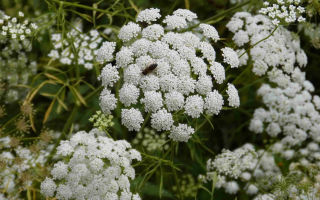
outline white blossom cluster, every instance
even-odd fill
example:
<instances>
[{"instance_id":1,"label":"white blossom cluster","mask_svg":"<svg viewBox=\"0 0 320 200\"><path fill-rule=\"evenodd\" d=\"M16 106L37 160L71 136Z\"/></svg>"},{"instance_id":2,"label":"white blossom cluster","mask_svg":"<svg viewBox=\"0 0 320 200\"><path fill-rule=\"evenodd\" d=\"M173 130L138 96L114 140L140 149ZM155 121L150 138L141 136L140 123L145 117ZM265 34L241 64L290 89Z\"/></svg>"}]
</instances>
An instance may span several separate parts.
<instances>
[{"instance_id":1,"label":"white blossom cluster","mask_svg":"<svg viewBox=\"0 0 320 200\"><path fill-rule=\"evenodd\" d=\"M102 44L102 38L97 30L92 30L88 33L84 33L82 29L82 21L79 22L75 22L74 27L66 35L62 35L62 33L54 33L51 35L51 39L53 46L53 48L48 55L51 58L55 60L59 60L60 63L67 65L80 65L84 67L89 70L93 68L94 62L97 56L97 50Z\"/></svg>"},{"instance_id":2,"label":"white blossom cluster","mask_svg":"<svg viewBox=\"0 0 320 200\"><path fill-rule=\"evenodd\" d=\"M5 200L8 199L19 199L19 192L27 189L27 187L30 187L33 182L34 176L26 179L23 177L27 175L33 176L32 171L39 167L40 168L45 166L45 163L49 154L47 150L41 150L36 153L31 151L27 148L20 145L11 148L11 142L13 138L7 136L0 138L0 167L0 189L4 195L1 199ZM47 146L48 150L53 149L51 145Z\"/></svg>"},{"instance_id":3,"label":"white blossom cluster","mask_svg":"<svg viewBox=\"0 0 320 200\"><path fill-rule=\"evenodd\" d=\"M117 106L124 105L121 111L122 123L130 131L139 131L147 113L151 113L151 127L158 131L170 131L170 139L186 142L194 132L193 128L174 119L173 113L182 113L192 118L199 118L201 114L218 115L224 104L223 96L214 88L214 84L222 84L226 78L224 65L216 60L216 53L221 53L224 63L236 69L239 65L237 53L229 47L222 48L220 52L211 45L219 40L218 32L213 26L206 24L195 25L197 15L188 10L180 9L174 11L172 15L165 16L161 24L153 23L161 17L160 10L151 8L142 11L137 15L136 23L130 22L122 27L119 32L118 37L123 43L120 49L115 56L116 65L109 64L105 65L100 76L104 89L100 97L100 106L105 113L111 113ZM116 43L106 41L99 51L99 61L103 63L112 61ZM240 102L237 90L233 85L229 83L227 92L230 107L238 107ZM120 89L114 95L111 91L115 84L120 85Z\"/></svg>"},{"instance_id":4,"label":"white blossom cluster","mask_svg":"<svg viewBox=\"0 0 320 200\"><path fill-rule=\"evenodd\" d=\"M25 91L17 87L17 85L23 85L27 84L30 76L36 73L37 67L36 62L30 59L27 54L32 50L32 44L30 40L34 32L37 28L37 25L24 18L24 14L21 12L18 13L18 17L12 17L5 14L4 12L0 11L0 46L1 50L0 55L0 97L2 96L6 102L9 102L17 100L25 95Z\"/></svg>"},{"instance_id":5,"label":"white blossom cluster","mask_svg":"<svg viewBox=\"0 0 320 200\"><path fill-rule=\"evenodd\" d=\"M135 138L132 142L132 144L137 145L135 146L139 145L143 146L148 152L158 151L165 150L169 149L169 145L167 142L167 135L164 133L159 134L155 131L151 129L147 128L144 128L143 133L141 132L138 133Z\"/></svg>"},{"instance_id":6,"label":"white blossom cluster","mask_svg":"<svg viewBox=\"0 0 320 200\"><path fill-rule=\"evenodd\" d=\"M115 140L104 136L104 132L94 129L88 133L81 131L73 135L69 140L61 141L60 145L57 149L57 154L65 158L65 161L60 161L55 163L51 171L51 178L47 177L41 184L41 193L47 197L55 197L58 199L75 199L80 200L85 199L132 200L140 200L139 195L130 193L130 179L134 179L135 175L135 171L131 164L133 160L141 160L141 156L139 152L131 148L131 144L124 140L113 141Z\"/></svg>"},{"instance_id":7,"label":"white blossom cluster","mask_svg":"<svg viewBox=\"0 0 320 200\"><path fill-rule=\"evenodd\" d=\"M245 66L248 62L249 54L253 63L253 73L259 76L264 75L270 69L275 68L280 68L287 73L292 73L295 67L296 66L303 67L307 65L307 56L300 46L300 40L289 31L282 26L276 27L268 17L261 15L252 15L247 12L237 12L231 19L226 26L234 34L232 39L239 48L238 53L240 55L240 64ZM249 51L246 53L243 49L250 47Z\"/></svg>"},{"instance_id":8,"label":"white blossom cluster","mask_svg":"<svg viewBox=\"0 0 320 200\"><path fill-rule=\"evenodd\" d=\"M278 24L282 22L289 23L293 23L297 21L300 22L304 22L306 19L302 16L305 12L305 8L301 6L302 1L300 0L276 0L276 2L272 4L268 1L264 1L263 5L265 6L259 10L260 13L266 15L272 19L272 23L275 25L280 25Z\"/></svg>"},{"instance_id":9,"label":"white blossom cluster","mask_svg":"<svg viewBox=\"0 0 320 200\"><path fill-rule=\"evenodd\" d=\"M259 186L262 185L267 189L275 179L281 175L281 173L275 162L273 155L263 150L255 150L252 144L246 144L232 151L224 149L222 153L217 155L214 160L209 159L207 162L207 171L206 176L200 176L200 179L205 182L213 180L215 172L217 176L216 188L224 188L226 193L232 194L236 194L240 189L245 190L247 194L252 195L257 195L259 192ZM262 181L266 181L266 183L261 184Z\"/></svg>"},{"instance_id":10,"label":"white blossom cluster","mask_svg":"<svg viewBox=\"0 0 320 200\"><path fill-rule=\"evenodd\" d=\"M28 20L24 18L24 13L20 11L19 10L18 17L12 17L7 15L2 11L0 11L0 25L1 37L8 37L6 38L16 39L20 41L24 41L26 38L31 36L34 30L35 30L39 27L34 23L32 23Z\"/></svg>"},{"instance_id":11,"label":"white blossom cluster","mask_svg":"<svg viewBox=\"0 0 320 200\"><path fill-rule=\"evenodd\" d=\"M320 190L320 183L319 185L320 177L319 168L317 169L311 165L294 162L290 163L288 171L286 176L282 175L278 176L274 184L284 186L284 187L275 186L270 188L272 188L271 192L266 190L262 192L253 199L256 200L274 200L286 198L286 199L299 200L303 200L310 199L314 200L320 198L319 188ZM290 178L290 176L296 178ZM265 192L265 194L260 194Z\"/></svg>"},{"instance_id":12,"label":"white blossom cluster","mask_svg":"<svg viewBox=\"0 0 320 200\"><path fill-rule=\"evenodd\" d=\"M265 132L272 137L279 138L284 145L289 146L301 145L306 139L311 138L315 141L320 142L320 115L318 111L320 107L320 98L311 94L314 90L313 84L306 80L305 79L305 73L301 72L297 67L291 75L291 77L283 73L279 70L274 70L268 73L270 81L274 82L279 86L275 87L272 87L268 84L262 85L257 94L262 97L265 108L259 108L255 110L254 115L249 127L250 130L256 133L260 133Z\"/></svg>"}]
</instances>

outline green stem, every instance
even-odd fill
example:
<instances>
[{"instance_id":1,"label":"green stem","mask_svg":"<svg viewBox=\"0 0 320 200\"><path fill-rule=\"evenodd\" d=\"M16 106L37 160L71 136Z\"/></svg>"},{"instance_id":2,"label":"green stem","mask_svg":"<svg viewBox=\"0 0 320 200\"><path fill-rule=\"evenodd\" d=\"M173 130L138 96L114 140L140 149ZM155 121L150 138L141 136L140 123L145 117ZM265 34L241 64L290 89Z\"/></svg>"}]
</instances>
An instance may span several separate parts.
<instances>
[{"instance_id":1,"label":"green stem","mask_svg":"<svg viewBox=\"0 0 320 200\"><path fill-rule=\"evenodd\" d=\"M85 9L93 11L97 11L108 15L112 14L107 10L105 10L97 8L84 5L72 2L69 2L57 0L52 0L52 1L60 4L61 5L72 6ZM134 18L128 15L125 15L117 13L117 15L130 18L132 20L134 20Z\"/></svg>"},{"instance_id":2,"label":"green stem","mask_svg":"<svg viewBox=\"0 0 320 200\"><path fill-rule=\"evenodd\" d=\"M244 52L238 57L240 58L252 48L259 44L260 43L266 40L271 37L278 28L280 26L276 26L272 32L267 37L260 40L251 46Z\"/></svg>"},{"instance_id":3,"label":"green stem","mask_svg":"<svg viewBox=\"0 0 320 200\"><path fill-rule=\"evenodd\" d=\"M175 181L176 182L179 193L179 196L181 200L183 200L183 197L179 181L175 168L172 168L172 171L174 175ZM174 160L173 162L174 159L175 145L175 142L172 141L171 149L172 147L171 156L171 160L173 164Z\"/></svg>"},{"instance_id":4,"label":"green stem","mask_svg":"<svg viewBox=\"0 0 320 200\"><path fill-rule=\"evenodd\" d=\"M204 23L213 24L215 21L216 20L222 17L223 17L228 14L235 11L236 10L250 3L250 0L246 1L229 9L226 10L211 17L205 20L204 19Z\"/></svg>"}]
</instances>

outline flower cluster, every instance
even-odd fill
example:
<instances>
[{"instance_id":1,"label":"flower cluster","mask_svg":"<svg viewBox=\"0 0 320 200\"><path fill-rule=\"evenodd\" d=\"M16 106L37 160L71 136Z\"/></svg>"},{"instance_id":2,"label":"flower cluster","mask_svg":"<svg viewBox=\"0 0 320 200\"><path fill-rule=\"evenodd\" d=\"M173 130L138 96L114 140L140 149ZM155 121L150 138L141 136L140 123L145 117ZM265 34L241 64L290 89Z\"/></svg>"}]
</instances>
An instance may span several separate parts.
<instances>
[{"instance_id":1,"label":"flower cluster","mask_svg":"<svg viewBox=\"0 0 320 200\"><path fill-rule=\"evenodd\" d=\"M26 38L31 36L34 30L35 30L39 27L34 23L30 23L30 21L26 19L24 21L24 13L20 11L18 14L18 17L12 17L5 14L4 12L0 11L0 25L1 37L5 37L13 39L17 39L19 41L24 41Z\"/></svg>"},{"instance_id":2,"label":"flower cluster","mask_svg":"<svg viewBox=\"0 0 320 200\"><path fill-rule=\"evenodd\" d=\"M130 193L130 184L129 179L134 179L135 175L135 171L131 165L133 160L141 160L141 156L139 152L131 148L131 146L127 141L123 140L116 141L103 135L105 134L97 129L93 129L88 133L81 131L73 135L70 140L62 141L57 149L57 154L65 158L65 161L60 161L54 164L51 174L52 178L47 177L41 184L41 192L47 197L55 197L59 199L113 199L140 200L139 195Z\"/></svg>"},{"instance_id":3,"label":"flower cluster","mask_svg":"<svg viewBox=\"0 0 320 200\"><path fill-rule=\"evenodd\" d=\"M20 98L25 95L25 89L18 88L18 85L23 85L28 84L29 76L35 74L37 69L36 62L29 59L27 53L32 50L32 44L30 40L34 32L37 28L37 24L31 23L28 19L24 19L24 14L21 12L18 13L18 17L12 17L5 14L4 12L0 11L0 46L1 50L0 55L0 97L2 96L6 102L14 101Z\"/></svg>"},{"instance_id":4,"label":"flower cluster","mask_svg":"<svg viewBox=\"0 0 320 200\"><path fill-rule=\"evenodd\" d=\"M255 110L253 118L251 121L249 129L256 133L261 133L265 131L269 136L279 138L279 134L283 134L282 143L287 146L301 145L309 136L316 141L320 141L320 115L318 111L320 105L319 96L312 96L311 92L314 92L314 87L309 81L305 80L305 73L301 72L297 67L292 74L291 77L282 73L280 70L274 70L269 73L269 79L277 84L278 86L274 88L267 84L262 85L257 94L260 95L266 108L259 108Z\"/></svg>"},{"instance_id":5,"label":"flower cluster","mask_svg":"<svg viewBox=\"0 0 320 200\"><path fill-rule=\"evenodd\" d=\"M163 25L154 23L161 17L158 9L147 9L140 12L137 17L136 22L130 22L119 30L118 38L123 42L121 47L115 56L115 64L108 64L104 67L100 76L104 89L100 97L100 106L105 113L110 113L118 106L123 106L121 113L122 123L130 131L139 131L147 113L151 114L151 127L158 131L171 131L169 137L177 141L188 141L195 130L191 127L178 121L183 113L187 116L193 118L199 118L202 114L215 115L219 114L224 104L223 96L214 88L214 84L222 84L226 79L224 66L216 58L216 50L211 44L219 40L219 35L215 28L207 24L196 24L196 14L188 10L178 9L171 15L166 16L162 22ZM222 62L236 69L239 65L237 53L229 47L221 48ZM116 43L106 41L99 51L99 61L103 63L112 61ZM228 101L230 107L238 107L240 102L237 90L232 84L228 84ZM120 88L114 95L111 91L115 84Z\"/></svg>"},{"instance_id":6,"label":"flower cluster","mask_svg":"<svg viewBox=\"0 0 320 200\"><path fill-rule=\"evenodd\" d=\"M94 127L97 128L102 131L103 130L108 130L108 128L113 126L114 124L113 120L113 116L111 115L107 115L101 112L102 111L97 111L96 114L95 114L89 118L89 121L92 122Z\"/></svg>"},{"instance_id":7,"label":"flower cluster","mask_svg":"<svg viewBox=\"0 0 320 200\"><path fill-rule=\"evenodd\" d=\"M62 33L55 33L51 35L51 40L53 44L53 48L48 55L51 58L55 60L59 60L60 63L67 65L79 65L83 66L88 70L92 69L97 55L97 50L102 44L102 38L97 30L92 30L88 33L83 33L82 26L82 21L76 21L73 27L66 35L62 35Z\"/></svg>"},{"instance_id":8,"label":"flower cluster","mask_svg":"<svg viewBox=\"0 0 320 200\"><path fill-rule=\"evenodd\" d=\"M215 187L219 188L223 188L227 193L232 194L236 194L240 189L241 186L245 190L247 194L252 195L258 194L260 184L264 186L263 190L267 190L271 183L275 181L281 174L280 170L276 165L273 155L263 150L255 150L252 144L246 144L232 151L224 149L222 153L217 155L214 160L209 159L207 162L207 172L206 176L201 176L199 177L203 182L212 181L216 175L217 181Z\"/></svg>"},{"instance_id":9,"label":"flower cluster","mask_svg":"<svg viewBox=\"0 0 320 200\"><path fill-rule=\"evenodd\" d=\"M251 46L248 52L253 62L252 72L259 76L263 75L271 68L280 68L287 73L292 73L296 65L303 67L307 65L307 57L305 53L301 48L299 38L294 36L294 35L283 27L276 27L268 17L261 15L252 15L246 12L238 12L231 19L226 26L234 34L232 39L239 48L238 52L240 55L240 61L241 65L246 65L248 62L248 56L244 49L247 45Z\"/></svg>"},{"instance_id":10,"label":"flower cluster","mask_svg":"<svg viewBox=\"0 0 320 200\"><path fill-rule=\"evenodd\" d=\"M302 16L305 12L305 8L301 6L300 7L301 1L302 0L276 0L276 3L275 3L271 5L269 1L265 1L263 5L264 5L264 8L261 8L259 12L266 15L271 18L274 25L278 25L280 22L291 23L298 21L299 22L304 22L305 18Z\"/></svg>"},{"instance_id":11,"label":"flower cluster","mask_svg":"<svg viewBox=\"0 0 320 200\"><path fill-rule=\"evenodd\" d=\"M273 187L272 191L264 191L268 193L257 195L253 200L267 200L288 199L300 200L309 199L319 199L320 195L319 188L320 188L319 179L320 181L319 167L315 167L311 165L306 165L299 163L291 163L288 170L287 174L279 176L276 181L273 182Z\"/></svg>"},{"instance_id":12,"label":"flower cluster","mask_svg":"<svg viewBox=\"0 0 320 200\"><path fill-rule=\"evenodd\" d=\"M140 145L144 148L149 152L165 150L169 149L169 145L167 142L167 135L164 133L159 134L155 131L151 129L147 128L144 128L143 133L141 132L138 133L132 143L137 146Z\"/></svg>"},{"instance_id":13,"label":"flower cluster","mask_svg":"<svg viewBox=\"0 0 320 200\"><path fill-rule=\"evenodd\" d=\"M52 149L53 145L46 146L46 150L42 149L34 148L27 148L20 145L20 139L13 137L7 137L9 136L0 138L0 150L1 148L0 156L0 189L4 195L0 199L19 199L19 193L22 191L26 191L28 187L30 187L34 180L38 178L39 172L34 172L45 166L45 163L49 154L48 151Z\"/></svg>"}]
</instances>

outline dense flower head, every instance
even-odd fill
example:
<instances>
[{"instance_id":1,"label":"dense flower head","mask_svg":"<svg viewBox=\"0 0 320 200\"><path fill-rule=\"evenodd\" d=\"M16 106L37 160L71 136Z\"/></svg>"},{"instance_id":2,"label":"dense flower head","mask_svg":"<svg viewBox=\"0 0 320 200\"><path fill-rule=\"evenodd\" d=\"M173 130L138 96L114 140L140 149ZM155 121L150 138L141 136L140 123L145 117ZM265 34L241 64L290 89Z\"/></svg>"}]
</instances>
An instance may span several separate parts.
<instances>
[{"instance_id":1,"label":"dense flower head","mask_svg":"<svg viewBox=\"0 0 320 200\"><path fill-rule=\"evenodd\" d=\"M277 177L281 176L280 170L276 164L273 154L264 150L256 150L252 144L248 143L232 151L225 149L213 159L209 159L207 162L207 171L206 176L200 175L199 179L205 182L211 181L217 177L216 187L224 189L226 193L235 194L244 189L246 193L250 195L255 195L259 194L260 186L263 185L266 190L271 186L273 182L277 180Z\"/></svg>"},{"instance_id":2,"label":"dense flower head","mask_svg":"<svg viewBox=\"0 0 320 200\"><path fill-rule=\"evenodd\" d=\"M74 64L83 66L89 70L93 68L94 62L95 60L99 62L106 60L110 61L112 59L112 55L108 54L108 52L113 51L115 47L115 43L111 42L102 42L102 38L97 30L91 30L87 33L84 33L82 29L82 21L74 21L74 27L65 35L58 32L51 34L51 39L53 46L53 48L48 55L48 56L54 60L59 60L59 62L66 65L70 65ZM102 47L99 55L97 52L97 49L101 46Z\"/></svg>"},{"instance_id":3,"label":"dense flower head","mask_svg":"<svg viewBox=\"0 0 320 200\"><path fill-rule=\"evenodd\" d=\"M3 199L19 199L18 195L22 190L26 190L26 188L31 186L35 180L39 178L37 174L33 172L39 169L45 167L45 163L49 155L48 151L52 150L53 145L46 146L46 149L40 149L36 152L31 151L30 148L21 145L19 139L17 138L7 136L0 138L0 145L1 149L0 156L0 161L1 165L0 172L0 188L3 192L4 196ZM24 176L29 175L30 177L25 179Z\"/></svg>"},{"instance_id":4,"label":"dense flower head","mask_svg":"<svg viewBox=\"0 0 320 200\"><path fill-rule=\"evenodd\" d=\"M277 84L277 87L273 87L268 84L263 84L258 91L258 95L260 95L265 106L255 110L254 115L249 127L250 130L256 133L260 133L265 132L272 137L280 138L282 134L281 141L284 145L289 146L301 145L306 140L309 138L316 141L320 141L319 122L320 124L320 115L316 104L318 96L313 97L311 93L314 91L314 87L309 81L305 80L305 73L301 72L297 67L292 74L291 77L284 74L279 70L274 70L269 73L269 80Z\"/></svg>"},{"instance_id":5,"label":"dense flower head","mask_svg":"<svg viewBox=\"0 0 320 200\"><path fill-rule=\"evenodd\" d=\"M276 2L272 4L268 1L264 1L264 7L259 10L260 13L266 15L272 19L272 24L277 25L282 22L289 23L293 23L297 21L300 22L304 22L306 19L302 16L305 12L305 8L301 6L302 1L300 0L276 0Z\"/></svg>"},{"instance_id":6,"label":"dense flower head","mask_svg":"<svg viewBox=\"0 0 320 200\"><path fill-rule=\"evenodd\" d=\"M87 199L91 198L98 199L131 199L136 200L140 199L139 195L130 193L130 179L134 179L135 175L135 171L131 165L133 160L141 160L141 156L139 152L131 148L131 146L126 140L120 140L116 141L103 135L104 132L94 129L88 133L81 131L73 135L69 140L61 141L60 145L57 149L57 155L62 156L66 160L55 163L51 171L51 177L47 177L41 184L41 191L44 196L49 197L55 197L59 199Z\"/></svg>"},{"instance_id":7,"label":"dense flower head","mask_svg":"<svg viewBox=\"0 0 320 200\"><path fill-rule=\"evenodd\" d=\"M100 75L103 85L108 92L104 91L100 96L102 111L111 112L115 107L115 102L104 99L117 99L117 106L125 106L122 110L122 123L130 130L139 131L144 119L142 118L146 113L151 113L151 127L158 131L171 131L171 136L179 141L187 141L192 133L193 128L181 123L174 115L174 113L183 113L192 118L199 118L202 114L215 115L219 114L224 103L223 97L215 87L215 84L222 84L225 80L225 71L224 66L239 67L239 60L237 54L233 49L226 47L218 51L212 44L220 39L217 31L213 26L206 24L197 24L197 15L189 10L181 9L174 11L172 15L165 16L161 23L156 23L161 17L158 9L151 8L144 10L139 13L135 22L130 22L122 27L117 37L122 41L122 45L115 54L115 65L107 64ZM109 59L115 49L112 43L107 43L97 52L102 58L105 53ZM238 107L240 103L237 98L237 91L235 87L229 89L229 106ZM112 95L113 85L120 82L119 95ZM188 135L182 136L178 136L182 130L187 130ZM221 54L222 61L217 60L216 54Z\"/></svg>"},{"instance_id":8,"label":"dense flower head","mask_svg":"<svg viewBox=\"0 0 320 200\"><path fill-rule=\"evenodd\" d=\"M23 13L19 12L17 17L8 16L0 10L0 46L1 50L0 55L0 85L5 88L7 88L7 90L0 89L0 97L3 96L6 101L9 102L14 101L21 98L25 95L25 90L15 87L17 85L24 85L28 84L29 80L29 76L35 74L37 69L37 65L35 61L28 56L28 55L32 49L32 44L31 39L38 27L36 24L25 18Z\"/></svg>"},{"instance_id":9,"label":"dense flower head","mask_svg":"<svg viewBox=\"0 0 320 200\"><path fill-rule=\"evenodd\" d=\"M237 12L231 19L226 26L233 34L233 40L239 48L238 53L240 55L240 62L242 66L248 63L248 53L251 57L253 64L252 72L259 76L266 74L268 70L276 67L287 73L292 73L296 65L297 66L303 67L307 65L307 58L305 53L301 48L299 38L294 35L283 27L276 27L268 17L261 15L252 15L246 12ZM243 51L243 49L248 45L252 46L247 53Z\"/></svg>"}]
</instances>

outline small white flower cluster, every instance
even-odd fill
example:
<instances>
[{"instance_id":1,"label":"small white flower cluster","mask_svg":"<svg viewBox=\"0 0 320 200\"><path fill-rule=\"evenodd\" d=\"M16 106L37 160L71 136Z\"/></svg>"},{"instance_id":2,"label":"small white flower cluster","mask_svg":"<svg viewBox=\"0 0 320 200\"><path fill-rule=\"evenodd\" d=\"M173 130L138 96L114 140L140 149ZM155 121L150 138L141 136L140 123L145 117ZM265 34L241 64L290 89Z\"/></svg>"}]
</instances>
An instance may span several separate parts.
<instances>
[{"instance_id":1,"label":"small white flower cluster","mask_svg":"<svg viewBox=\"0 0 320 200\"><path fill-rule=\"evenodd\" d=\"M266 183L262 183L266 190L271 184L281 173L279 169L276 165L273 155L269 153L262 150L255 150L252 144L246 144L238 148L233 151L225 150L220 154L216 156L214 160L209 159L207 162L207 172L206 176L200 176L200 179L205 182L214 180L214 174L218 175L217 176L217 181L215 186L218 188L223 188L227 193L231 194L235 194L241 189L245 190L247 194L252 195L257 195L259 191L258 185L259 187L262 181L269 181Z\"/></svg>"},{"instance_id":2,"label":"small white flower cluster","mask_svg":"<svg viewBox=\"0 0 320 200\"><path fill-rule=\"evenodd\" d=\"M31 173L37 168L45 167L45 163L49 154L47 150L41 150L36 153L32 152L27 148L19 145L19 146L12 147L11 144L14 139L7 136L0 138L0 147L1 151L0 154L0 161L1 165L0 172L0 189L8 199L18 199L20 192L27 189L27 187L30 187L33 182L33 178L36 178L34 174ZM23 175L28 174L34 177L24 180ZM46 147L49 151L54 146L50 145Z\"/></svg>"},{"instance_id":3,"label":"small white flower cluster","mask_svg":"<svg viewBox=\"0 0 320 200\"><path fill-rule=\"evenodd\" d=\"M139 131L144 120L145 113L151 113L151 127L158 131L171 131L170 136L173 140L187 142L195 130L185 124L179 124L175 117L172 113L183 113L192 118L199 118L201 114L218 115L222 109L224 102L222 95L214 88L214 82L221 85L226 79L224 66L216 60L216 51L211 44L219 40L219 35L215 28L207 24L195 25L197 16L189 10L179 9L173 12L173 15L166 16L162 22L164 25L153 23L161 17L160 10L151 8L141 11L136 18L138 23L130 22L119 30L118 38L124 42L115 57L116 65L108 64L104 67L100 76L104 89L100 97L100 106L105 113L110 113L118 106L123 105L122 114L122 124L127 127L129 131ZM221 48L222 61L232 68L237 68L239 64L237 53L229 47ZM116 43L108 42L99 49L99 63L111 62ZM228 84L228 99L230 107L238 107L240 103L237 90L232 84ZM111 93L113 86L120 81L120 88L115 95Z\"/></svg>"},{"instance_id":4,"label":"small white flower cluster","mask_svg":"<svg viewBox=\"0 0 320 200\"><path fill-rule=\"evenodd\" d=\"M118 199L129 200L140 200L139 195L130 193L130 184L129 179L134 179L135 175L135 171L131 164L133 160L141 160L141 156L139 152L134 149L131 149L131 145L127 141L123 140L114 141L113 139L103 136L105 132L102 132L97 129L93 129L88 133L81 131L73 135L70 140L62 141L57 149L57 154L66 158L66 161L60 161L54 164L51 174L52 178L46 178L41 184L41 193L48 197L55 197L58 199L103 199L114 200Z\"/></svg>"},{"instance_id":5,"label":"small white flower cluster","mask_svg":"<svg viewBox=\"0 0 320 200\"><path fill-rule=\"evenodd\" d=\"M35 23L30 23L30 21L26 19L22 19L24 18L24 13L20 11L19 10L18 17L12 17L5 14L4 12L0 11L0 32L1 37L5 37L22 41L31 36L32 34L38 27ZM22 24L19 22L23 20Z\"/></svg>"},{"instance_id":6,"label":"small white flower cluster","mask_svg":"<svg viewBox=\"0 0 320 200\"><path fill-rule=\"evenodd\" d=\"M97 56L97 50L102 44L102 38L97 30L92 30L88 33L83 33L82 26L82 21L75 23L75 28L73 28L64 36L60 33L55 33L51 35L51 40L53 44L53 48L48 55L48 56L54 60L59 60L60 63L67 65L80 65L84 67L89 70L93 68L94 62Z\"/></svg>"},{"instance_id":7,"label":"small white flower cluster","mask_svg":"<svg viewBox=\"0 0 320 200\"><path fill-rule=\"evenodd\" d=\"M169 145L166 140L167 139L167 135L164 133L159 134L155 131L151 129L147 128L144 128L143 133L141 132L138 133L135 138L131 143L137 146L140 145L146 149L146 151L151 152L156 151L167 150L169 149Z\"/></svg>"},{"instance_id":8,"label":"small white flower cluster","mask_svg":"<svg viewBox=\"0 0 320 200\"><path fill-rule=\"evenodd\" d=\"M24 14L21 12L18 13L18 17L12 17L5 14L4 12L0 11L0 46L1 50L0 55L0 85L3 85L4 90L0 89L0 97L3 96L6 102L9 102L17 100L21 98L25 95L25 89L17 88L16 85L24 85L28 83L30 75L36 74L37 66L36 62L29 60L29 58L26 54L32 50L32 45L30 39L37 28L37 24L31 23L28 19L24 19Z\"/></svg>"},{"instance_id":9,"label":"small white flower cluster","mask_svg":"<svg viewBox=\"0 0 320 200\"><path fill-rule=\"evenodd\" d=\"M273 70L268 73L270 81L275 82L278 86L274 88L267 84L262 85L257 94L260 95L265 106L265 108L259 108L255 110L254 115L249 127L250 130L256 133L260 133L265 132L272 137L280 138L280 134L284 136L281 140L281 143L286 146L291 146L300 145L307 139L311 137L314 141L320 142L320 115L318 111L320 107L319 96L312 96L311 92L314 92L314 87L309 81L305 80L305 73L301 72L297 67L290 76L284 74L279 70Z\"/></svg>"},{"instance_id":10,"label":"small white flower cluster","mask_svg":"<svg viewBox=\"0 0 320 200\"><path fill-rule=\"evenodd\" d=\"M247 65L249 56L245 53L244 49L247 45L252 46L248 52L253 62L253 73L259 76L263 75L271 68L280 68L287 73L292 73L296 65L303 67L307 65L307 57L305 53L301 48L299 38L294 36L293 34L283 27L279 27L275 30L276 26L272 24L271 20L267 17L262 15L252 15L247 12L238 12L231 19L226 26L234 34L232 39L239 48L238 53L240 56L240 65Z\"/></svg>"},{"instance_id":11,"label":"small white flower cluster","mask_svg":"<svg viewBox=\"0 0 320 200\"><path fill-rule=\"evenodd\" d=\"M274 25L280 25L278 24L282 22L289 23L293 23L297 21L300 22L304 22L306 19L302 16L305 12L305 8L301 6L301 0L276 0L276 3L275 3L271 5L269 1L264 1L264 8L262 8L258 11L262 14L264 14L271 18Z\"/></svg>"},{"instance_id":12,"label":"small white flower cluster","mask_svg":"<svg viewBox=\"0 0 320 200\"><path fill-rule=\"evenodd\" d=\"M288 160L293 161L300 163L304 166L313 165L318 166L320 170L320 152L319 141L315 141L312 139L306 142L297 148L286 145L280 142L275 142L277 143L273 144L272 149L273 153L277 154L284 158Z\"/></svg>"},{"instance_id":13,"label":"small white flower cluster","mask_svg":"<svg viewBox=\"0 0 320 200\"><path fill-rule=\"evenodd\" d=\"M260 194L255 197L254 200L265 200L263 199L272 200L283 199L283 198L296 200L315 199L319 199L320 197L319 191L320 187L319 180L320 182L320 177L319 168L313 166L313 165L294 162L291 162L289 166L288 170L285 175L279 175L274 183L276 187L271 187L272 191L268 190L261 191L267 194ZM279 185L285 186L280 188Z\"/></svg>"}]
</instances>

